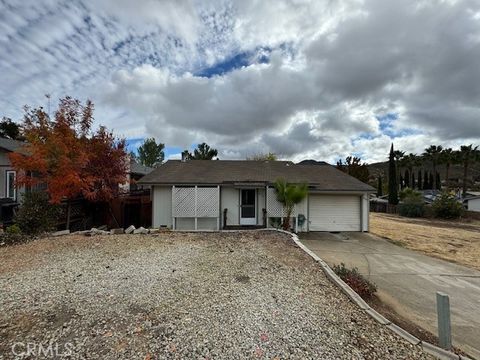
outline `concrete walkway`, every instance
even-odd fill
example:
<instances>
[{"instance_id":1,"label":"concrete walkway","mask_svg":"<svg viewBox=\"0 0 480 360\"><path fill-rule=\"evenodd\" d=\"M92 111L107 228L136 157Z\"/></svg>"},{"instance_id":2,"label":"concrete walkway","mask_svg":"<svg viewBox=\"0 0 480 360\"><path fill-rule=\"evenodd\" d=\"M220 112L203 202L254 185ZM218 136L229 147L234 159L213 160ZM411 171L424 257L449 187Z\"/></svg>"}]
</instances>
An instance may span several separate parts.
<instances>
[{"instance_id":1,"label":"concrete walkway","mask_svg":"<svg viewBox=\"0 0 480 360\"><path fill-rule=\"evenodd\" d=\"M436 292L441 291L448 294L450 298L453 344L480 360L480 272L475 270L424 255L395 245L383 239L367 233L308 233L300 236L301 242L314 252L331 266L343 262L349 267L357 267L361 273L374 282L378 288L378 294L381 299L395 309L398 313L431 332L437 335L436 298Z\"/></svg>"}]
</instances>

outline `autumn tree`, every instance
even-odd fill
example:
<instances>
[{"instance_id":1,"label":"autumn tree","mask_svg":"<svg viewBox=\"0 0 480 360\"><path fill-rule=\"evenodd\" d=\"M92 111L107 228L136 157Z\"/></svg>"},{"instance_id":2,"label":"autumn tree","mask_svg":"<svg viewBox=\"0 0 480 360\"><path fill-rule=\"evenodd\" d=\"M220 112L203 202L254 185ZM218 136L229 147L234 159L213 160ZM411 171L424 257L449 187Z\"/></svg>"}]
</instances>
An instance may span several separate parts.
<instances>
[{"instance_id":1,"label":"autumn tree","mask_svg":"<svg viewBox=\"0 0 480 360\"><path fill-rule=\"evenodd\" d=\"M84 106L79 100L67 97L60 100L58 109L55 113L54 118L50 119L47 113L41 108L32 109L25 106L25 114L23 124L24 135L27 141L22 152L10 153L10 158L12 165L17 171L17 186L33 186L40 184L45 185L51 203L59 203L63 200L68 200L81 196L93 202L103 202L112 199L119 190L119 184L126 181L128 165L126 160L125 141L117 138L103 126L95 131L92 130L93 115L94 105L88 100Z\"/></svg>"},{"instance_id":2,"label":"autumn tree","mask_svg":"<svg viewBox=\"0 0 480 360\"><path fill-rule=\"evenodd\" d=\"M369 174L368 165L365 163L361 163L361 159L357 157L347 156L344 163L341 159L337 162L337 169L338 169L358 179L363 182L368 182L369 178Z\"/></svg>"},{"instance_id":3,"label":"autumn tree","mask_svg":"<svg viewBox=\"0 0 480 360\"><path fill-rule=\"evenodd\" d=\"M143 144L138 148L138 156L135 158L143 165L149 167L154 167L162 163L164 159L164 151L165 145L162 143L157 143L153 137L152 138L148 138L144 140Z\"/></svg>"}]
</instances>

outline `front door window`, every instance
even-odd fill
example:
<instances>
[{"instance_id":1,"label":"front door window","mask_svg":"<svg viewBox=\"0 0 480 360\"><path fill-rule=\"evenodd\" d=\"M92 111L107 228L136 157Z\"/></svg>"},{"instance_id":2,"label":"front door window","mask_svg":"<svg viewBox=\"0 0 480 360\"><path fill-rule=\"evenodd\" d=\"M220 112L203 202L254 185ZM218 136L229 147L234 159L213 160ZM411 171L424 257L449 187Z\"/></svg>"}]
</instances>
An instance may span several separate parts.
<instances>
[{"instance_id":1,"label":"front door window","mask_svg":"<svg viewBox=\"0 0 480 360\"><path fill-rule=\"evenodd\" d=\"M16 172L14 171L7 171L6 174L6 197L12 199L12 200L16 200L16 189L15 185L16 177Z\"/></svg>"},{"instance_id":2,"label":"front door window","mask_svg":"<svg viewBox=\"0 0 480 360\"><path fill-rule=\"evenodd\" d=\"M256 189L241 189L241 202L240 217L240 221L241 225L254 225L256 222Z\"/></svg>"}]
</instances>

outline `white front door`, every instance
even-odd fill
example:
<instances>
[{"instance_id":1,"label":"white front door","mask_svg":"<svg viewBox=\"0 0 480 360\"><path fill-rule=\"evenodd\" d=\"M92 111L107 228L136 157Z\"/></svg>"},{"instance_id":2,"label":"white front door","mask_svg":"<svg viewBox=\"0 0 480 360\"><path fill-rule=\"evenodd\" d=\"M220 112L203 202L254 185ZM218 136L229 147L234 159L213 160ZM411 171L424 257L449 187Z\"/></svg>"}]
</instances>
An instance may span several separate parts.
<instances>
[{"instance_id":1,"label":"white front door","mask_svg":"<svg viewBox=\"0 0 480 360\"><path fill-rule=\"evenodd\" d=\"M256 189L240 189L240 225L256 225Z\"/></svg>"}]
</instances>

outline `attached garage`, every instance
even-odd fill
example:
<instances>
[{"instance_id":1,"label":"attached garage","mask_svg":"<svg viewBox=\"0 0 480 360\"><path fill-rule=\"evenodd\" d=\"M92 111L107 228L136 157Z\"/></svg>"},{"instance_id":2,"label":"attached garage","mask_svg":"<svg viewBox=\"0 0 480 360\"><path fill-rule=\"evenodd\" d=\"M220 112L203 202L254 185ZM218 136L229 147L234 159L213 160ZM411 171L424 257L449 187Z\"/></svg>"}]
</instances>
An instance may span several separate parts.
<instances>
[{"instance_id":1,"label":"attached garage","mask_svg":"<svg viewBox=\"0 0 480 360\"><path fill-rule=\"evenodd\" d=\"M314 194L310 194L309 199L309 231L362 231L362 197L359 195L336 195Z\"/></svg>"}]
</instances>

